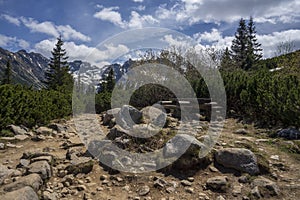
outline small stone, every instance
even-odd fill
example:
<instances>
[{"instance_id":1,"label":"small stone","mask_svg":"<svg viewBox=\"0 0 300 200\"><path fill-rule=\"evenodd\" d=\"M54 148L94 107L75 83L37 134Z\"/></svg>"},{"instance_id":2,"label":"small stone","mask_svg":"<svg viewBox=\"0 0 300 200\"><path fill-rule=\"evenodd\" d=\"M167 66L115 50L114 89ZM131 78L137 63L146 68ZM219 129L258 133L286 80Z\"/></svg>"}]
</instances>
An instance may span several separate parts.
<instances>
[{"instance_id":1,"label":"small stone","mask_svg":"<svg viewBox=\"0 0 300 200\"><path fill-rule=\"evenodd\" d=\"M261 198L261 196L260 192L258 188L258 186L255 186L251 191L251 195L252 195L257 198Z\"/></svg>"},{"instance_id":2,"label":"small stone","mask_svg":"<svg viewBox=\"0 0 300 200\"><path fill-rule=\"evenodd\" d=\"M107 175L101 175L100 178L101 181L106 180L108 178Z\"/></svg>"},{"instance_id":3,"label":"small stone","mask_svg":"<svg viewBox=\"0 0 300 200\"><path fill-rule=\"evenodd\" d=\"M84 185L79 185L75 188L79 191L83 191L87 190L86 186Z\"/></svg>"},{"instance_id":4,"label":"small stone","mask_svg":"<svg viewBox=\"0 0 300 200\"><path fill-rule=\"evenodd\" d=\"M186 180L182 180L181 183L183 186L192 186L192 183L190 181Z\"/></svg>"},{"instance_id":5,"label":"small stone","mask_svg":"<svg viewBox=\"0 0 300 200\"><path fill-rule=\"evenodd\" d=\"M270 159L278 161L280 160L278 155L272 155L271 154Z\"/></svg>"},{"instance_id":6,"label":"small stone","mask_svg":"<svg viewBox=\"0 0 300 200\"><path fill-rule=\"evenodd\" d=\"M174 193L175 192L175 188L173 187L168 187L167 189L166 187L166 192L170 194Z\"/></svg>"},{"instance_id":7,"label":"small stone","mask_svg":"<svg viewBox=\"0 0 300 200\"><path fill-rule=\"evenodd\" d=\"M191 182L194 182L194 177L188 177L188 179L187 180Z\"/></svg>"},{"instance_id":8,"label":"small stone","mask_svg":"<svg viewBox=\"0 0 300 200\"><path fill-rule=\"evenodd\" d=\"M249 181L248 177L246 176L241 176L240 178L239 176L238 182L241 183L248 183Z\"/></svg>"},{"instance_id":9,"label":"small stone","mask_svg":"<svg viewBox=\"0 0 300 200\"><path fill-rule=\"evenodd\" d=\"M210 198L206 195L208 194L203 193L199 193L199 200L209 200Z\"/></svg>"},{"instance_id":10,"label":"small stone","mask_svg":"<svg viewBox=\"0 0 300 200\"><path fill-rule=\"evenodd\" d=\"M236 134L245 135L249 134L248 133L248 131L244 129L239 129L233 132Z\"/></svg>"},{"instance_id":11,"label":"small stone","mask_svg":"<svg viewBox=\"0 0 300 200\"><path fill-rule=\"evenodd\" d=\"M18 135L14 136L16 140L21 141L23 141L28 139L30 138L26 135Z\"/></svg>"},{"instance_id":12,"label":"small stone","mask_svg":"<svg viewBox=\"0 0 300 200\"><path fill-rule=\"evenodd\" d=\"M242 191L242 187L237 185L233 186L233 188L232 193L234 197L235 195L235 197L239 195L239 193L240 195Z\"/></svg>"},{"instance_id":13,"label":"small stone","mask_svg":"<svg viewBox=\"0 0 300 200\"><path fill-rule=\"evenodd\" d=\"M138 194L141 196L146 196L150 191L150 190L149 186L145 185L146 186L142 186L138 191Z\"/></svg>"},{"instance_id":14,"label":"small stone","mask_svg":"<svg viewBox=\"0 0 300 200\"><path fill-rule=\"evenodd\" d=\"M227 188L228 190L228 186L227 177L225 176L217 176L215 177L209 178L206 183L207 188L208 188L214 191L226 192Z\"/></svg>"},{"instance_id":15,"label":"small stone","mask_svg":"<svg viewBox=\"0 0 300 200\"><path fill-rule=\"evenodd\" d=\"M187 193L193 194L194 193L194 189L191 187L186 187L185 190Z\"/></svg>"},{"instance_id":16,"label":"small stone","mask_svg":"<svg viewBox=\"0 0 300 200\"><path fill-rule=\"evenodd\" d=\"M4 143L0 143L0 150L4 150L5 148L5 144Z\"/></svg>"},{"instance_id":17,"label":"small stone","mask_svg":"<svg viewBox=\"0 0 300 200\"><path fill-rule=\"evenodd\" d=\"M219 170L215 167L213 166L209 166L209 170L212 172L218 172Z\"/></svg>"},{"instance_id":18,"label":"small stone","mask_svg":"<svg viewBox=\"0 0 300 200\"><path fill-rule=\"evenodd\" d=\"M98 191L102 191L105 190L101 187L97 187L96 190Z\"/></svg>"},{"instance_id":19,"label":"small stone","mask_svg":"<svg viewBox=\"0 0 300 200\"><path fill-rule=\"evenodd\" d=\"M220 196L217 197L216 200L225 200L225 198L224 197L220 195Z\"/></svg>"}]
</instances>

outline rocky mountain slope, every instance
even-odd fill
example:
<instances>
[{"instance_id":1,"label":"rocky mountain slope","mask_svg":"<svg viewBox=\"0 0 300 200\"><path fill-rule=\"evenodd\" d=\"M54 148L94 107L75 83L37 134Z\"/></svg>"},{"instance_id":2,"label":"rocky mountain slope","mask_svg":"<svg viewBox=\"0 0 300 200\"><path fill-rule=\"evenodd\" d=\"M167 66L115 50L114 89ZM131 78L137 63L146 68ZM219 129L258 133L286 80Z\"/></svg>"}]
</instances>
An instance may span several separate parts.
<instances>
[{"instance_id":1,"label":"rocky mountain slope","mask_svg":"<svg viewBox=\"0 0 300 200\"><path fill-rule=\"evenodd\" d=\"M11 64L13 73L13 78L15 83L18 83L39 88L43 87L44 76L45 72L48 68L49 59L40 54L32 52L26 52L25 50L21 50L14 53L4 49L0 47L0 77L2 77L8 60ZM81 81L87 83L91 83L91 80L99 82L106 77L111 67L114 69L116 79L118 79L127 71L130 66L132 62L131 59L123 64L124 65L118 64L107 65L102 67L96 66L84 61L77 60L69 62L70 67L70 71L74 76L75 80L77 78L80 70L80 75Z\"/></svg>"},{"instance_id":2,"label":"rocky mountain slope","mask_svg":"<svg viewBox=\"0 0 300 200\"><path fill-rule=\"evenodd\" d=\"M33 130L29 130L24 127L9 126L15 137L1 137L0 142L0 200L19 199L27 200L46 199L50 200L61 199L109 199L113 200L126 199L181 200L198 199L203 200L246 199L283 199L296 200L300 194L299 153L299 140L288 140L277 137L270 137L270 130L262 129L257 129L251 125L239 123L233 119L227 119L219 139L211 152L205 158L199 159L193 154L199 147L193 144L183 156L173 164L159 171L143 173L129 173L113 170L103 165L94 157L87 150L80 139L73 120L54 122L47 127L37 127ZM153 152L157 148L161 147L161 142L174 136L173 133L179 128L177 119L166 115L167 122L162 130L151 142L146 140L142 143L129 136L115 123L116 119L112 116L113 112L121 112L114 110L97 117L107 140L110 140L125 150L139 152ZM184 125L185 134L193 133L193 137L200 140L206 133L209 123L205 121L200 121L200 125L195 127L192 122ZM143 118L136 117L141 125L148 123L149 115L145 110L135 112ZM176 146L169 147L165 150L171 152L176 150ZM131 160L121 161L124 166ZM85 120L87 126L91 121ZM287 136L278 134L278 136L286 137Z\"/></svg>"}]
</instances>

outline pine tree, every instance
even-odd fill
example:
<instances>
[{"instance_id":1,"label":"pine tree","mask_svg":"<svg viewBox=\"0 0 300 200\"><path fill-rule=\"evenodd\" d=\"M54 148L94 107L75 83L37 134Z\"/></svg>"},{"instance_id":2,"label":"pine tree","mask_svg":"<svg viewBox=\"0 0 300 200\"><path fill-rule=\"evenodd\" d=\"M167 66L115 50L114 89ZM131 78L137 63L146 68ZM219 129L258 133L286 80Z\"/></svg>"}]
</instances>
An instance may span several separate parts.
<instances>
[{"instance_id":1,"label":"pine tree","mask_svg":"<svg viewBox=\"0 0 300 200\"><path fill-rule=\"evenodd\" d=\"M250 17L247 28L248 32L248 37L247 56L247 62L246 69L250 69L256 62L262 58L262 54L261 51L262 51L260 42L259 44L256 37L256 28L253 19L253 17Z\"/></svg>"},{"instance_id":2,"label":"pine tree","mask_svg":"<svg viewBox=\"0 0 300 200\"><path fill-rule=\"evenodd\" d=\"M247 51L248 39L248 33L246 23L244 19L242 17L239 23L239 26L235 34L235 38L232 42L231 51L232 49L232 56L237 65L244 69L246 68Z\"/></svg>"},{"instance_id":3,"label":"pine tree","mask_svg":"<svg viewBox=\"0 0 300 200\"><path fill-rule=\"evenodd\" d=\"M226 47L225 51L224 51L222 56L221 58L221 62L220 64L222 69L230 69L234 68L234 64L231 57L231 53L228 47Z\"/></svg>"},{"instance_id":4,"label":"pine tree","mask_svg":"<svg viewBox=\"0 0 300 200\"><path fill-rule=\"evenodd\" d=\"M256 62L262 57L261 50L262 52L261 45L261 44L257 42L256 33L254 22L252 17L251 16L247 25L246 21L242 18L239 23L239 26L235 34L235 38L232 42L231 51L232 49L232 57L236 64L240 67L245 70L247 70L253 67Z\"/></svg>"},{"instance_id":5,"label":"pine tree","mask_svg":"<svg viewBox=\"0 0 300 200\"><path fill-rule=\"evenodd\" d=\"M69 72L70 69L67 61L68 57L66 55L66 50L62 48L62 47L64 43L61 38L61 36L57 38L57 42L55 47L52 52L51 51L53 57L50 58L49 69L45 74L46 81L45 82L47 86L48 89L52 89L63 92L71 92L72 90L74 81L72 76Z\"/></svg>"},{"instance_id":6,"label":"pine tree","mask_svg":"<svg viewBox=\"0 0 300 200\"><path fill-rule=\"evenodd\" d=\"M9 61L7 61L6 68L4 72L4 77L2 81L3 86L5 84L11 84L12 82L12 72L11 65Z\"/></svg>"},{"instance_id":7,"label":"pine tree","mask_svg":"<svg viewBox=\"0 0 300 200\"><path fill-rule=\"evenodd\" d=\"M107 76L102 84L100 84L100 90L103 91L108 92L112 92L114 88L115 84L115 80L114 71L112 67L111 67L109 72Z\"/></svg>"}]
</instances>

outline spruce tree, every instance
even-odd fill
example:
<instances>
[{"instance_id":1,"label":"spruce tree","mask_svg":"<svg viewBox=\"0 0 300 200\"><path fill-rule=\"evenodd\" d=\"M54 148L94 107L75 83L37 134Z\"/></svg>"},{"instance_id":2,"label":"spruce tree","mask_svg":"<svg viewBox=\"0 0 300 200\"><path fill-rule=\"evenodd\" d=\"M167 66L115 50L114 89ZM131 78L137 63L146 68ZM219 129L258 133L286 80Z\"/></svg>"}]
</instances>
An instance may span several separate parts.
<instances>
[{"instance_id":1,"label":"spruce tree","mask_svg":"<svg viewBox=\"0 0 300 200\"><path fill-rule=\"evenodd\" d=\"M234 64L231 57L231 53L228 47L226 47L225 51L224 51L222 56L221 58L221 62L220 64L222 69L232 69L234 68Z\"/></svg>"},{"instance_id":2,"label":"spruce tree","mask_svg":"<svg viewBox=\"0 0 300 200\"><path fill-rule=\"evenodd\" d=\"M61 38L61 36L57 38L57 42L52 52L52 57L50 58L49 69L46 71L45 76L46 80L45 82L48 89L51 89L63 92L71 92L73 87L73 83L74 81L72 76L69 72L70 69L67 61L68 57L67 55L66 57L66 50L62 48L62 47L64 43Z\"/></svg>"},{"instance_id":3,"label":"spruce tree","mask_svg":"<svg viewBox=\"0 0 300 200\"><path fill-rule=\"evenodd\" d=\"M262 54L261 51L262 51L260 42L259 44L256 37L256 28L252 17L251 16L247 27L248 33L248 37L247 56L247 62L246 69L250 69L256 62L262 58Z\"/></svg>"},{"instance_id":4,"label":"spruce tree","mask_svg":"<svg viewBox=\"0 0 300 200\"><path fill-rule=\"evenodd\" d=\"M114 88L115 84L115 80L114 71L112 67L111 67L107 76L103 82L104 83L100 84L100 91L103 92L112 92Z\"/></svg>"},{"instance_id":5,"label":"spruce tree","mask_svg":"<svg viewBox=\"0 0 300 200\"><path fill-rule=\"evenodd\" d=\"M6 68L4 72L4 77L2 81L3 86L5 84L11 84L12 82L12 70L11 65L9 61L7 61Z\"/></svg>"},{"instance_id":6,"label":"spruce tree","mask_svg":"<svg viewBox=\"0 0 300 200\"><path fill-rule=\"evenodd\" d=\"M232 42L231 51L232 49L232 56L237 65L244 69L246 68L247 51L248 39L248 33L246 23L244 19L242 17L239 23L239 26L235 34L235 38Z\"/></svg>"}]
</instances>

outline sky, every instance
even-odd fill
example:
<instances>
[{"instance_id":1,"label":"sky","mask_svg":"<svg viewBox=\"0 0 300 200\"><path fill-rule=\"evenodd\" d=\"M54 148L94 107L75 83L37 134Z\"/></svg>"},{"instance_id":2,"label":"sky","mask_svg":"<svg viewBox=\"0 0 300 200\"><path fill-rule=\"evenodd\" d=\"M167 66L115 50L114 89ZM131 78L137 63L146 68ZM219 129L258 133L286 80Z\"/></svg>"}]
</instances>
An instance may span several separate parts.
<instances>
[{"instance_id":1,"label":"sky","mask_svg":"<svg viewBox=\"0 0 300 200\"><path fill-rule=\"evenodd\" d=\"M163 48L161 44L178 45L191 45L184 37L190 38L199 47L204 48L208 47L218 49L223 49L230 46L240 19L243 18L247 20L252 16L256 26L258 40L262 45L264 59L276 55L276 49L281 42L288 42L294 45L295 50L300 49L300 0L168 0L100 0L96 1L86 0L0 0L0 47L13 51L23 49L40 53L47 57L51 57L51 51L56 43L56 39L60 34L65 43L64 47L67 51L70 60L84 60L96 64L109 62L131 51L148 47L157 48Z\"/></svg>"}]
</instances>

